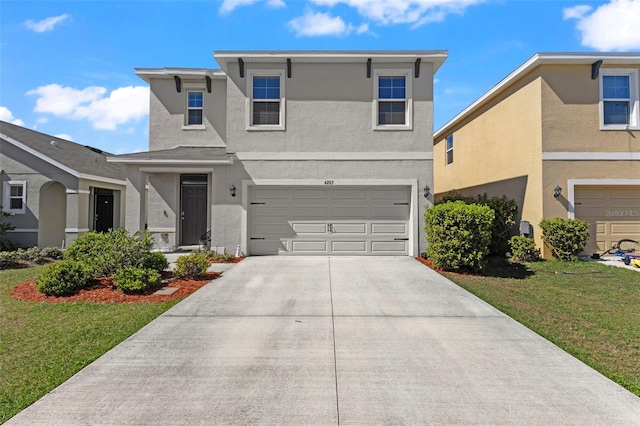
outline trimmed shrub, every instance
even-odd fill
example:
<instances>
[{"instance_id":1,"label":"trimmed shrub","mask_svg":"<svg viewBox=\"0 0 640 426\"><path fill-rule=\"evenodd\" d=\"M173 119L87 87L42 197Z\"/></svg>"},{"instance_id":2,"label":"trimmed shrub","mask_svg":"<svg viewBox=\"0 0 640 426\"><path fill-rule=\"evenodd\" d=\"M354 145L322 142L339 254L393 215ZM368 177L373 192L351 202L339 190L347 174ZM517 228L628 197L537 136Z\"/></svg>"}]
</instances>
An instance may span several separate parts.
<instances>
[{"instance_id":1,"label":"trimmed shrub","mask_svg":"<svg viewBox=\"0 0 640 426\"><path fill-rule=\"evenodd\" d=\"M210 264L206 257L201 254L195 253L178 257L174 271L175 276L182 278L193 278L203 276Z\"/></svg>"},{"instance_id":2,"label":"trimmed shrub","mask_svg":"<svg viewBox=\"0 0 640 426\"><path fill-rule=\"evenodd\" d=\"M513 236L510 240L512 259L516 261L530 262L539 261L541 257L540 249L537 249L535 245L535 241L531 238L524 236Z\"/></svg>"},{"instance_id":3,"label":"trimmed shrub","mask_svg":"<svg viewBox=\"0 0 640 426\"><path fill-rule=\"evenodd\" d=\"M213 250L207 249L201 249L194 251L194 253L201 254L205 257L212 262L227 263L233 263L236 258L234 255L226 253L219 253Z\"/></svg>"},{"instance_id":4,"label":"trimmed shrub","mask_svg":"<svg viewBox=\"0 0 640 426\"><path fill-rule=\"evenodd\" d=\"M60 296L73 294L78 290L85 287L90 283L91 275L91 270L81 262L70 260L65 260L48 265L38 279L36 285L38 291L47 295L56 296Z\"/></svg>"},{"instance_id":5,"label":"trimmed shrub","mask_svg":"<svg viewBox=\"0 0 640 426\"><path fill-rule=\"evenodd\" d=\"M125 293L139 293L156 286L160 284L161 277L160 273L152 269L145 269L134 267L127 267L119 270L113 275L114 284L119 290Z\"/></svg>"},{"instance_id":6,"label":"trimmed shrub","mask_svg":"<svg viewBox=\"0 0 640 426\"><path fill-rule=\"evenodd\" d=\"M41 249L42 256L52 259L62 259L64 254L62 250L56 247L46 247Z\"/></svg>"},{"instance_id":7,"label":"trimmed shrub","mask_svg":"<svg viewBox=\"0 0 640 426\"><path fill-rule=\"evenodd\" d=\"M169 262L164 254L156 251L157 252L149 252L146 256L143 263L143 269L150 269L158 272L162 272L164 270L169 267Z\"/></svg>"},{"instance_id":8,"label":"trimmed shrub","mask_svg":"<svg viewBox=\"0 0 640 426\"><path fill-rule=\"evenodd\" d=\"M17 251L0 251L0 268L2 269L11 268L15 267L19 265L18 260Z\"/></svg>"},{"instance_id":9,"label":"trimmed shrub","mask_svg":"<svg viewBox=\"0 0 640 426\"><path fill-rule=\"evenodd\" d=\"M491 207L473 204L467 204L462 201L441 203L425 211L425 230L427 234L427 256L435 267L447 270L456 270L467 267L477 271L483 269L486 264L486 258L489 253L489 247L491 240L491 228L495 215Z\"/></svg>"},{"instance_id":10,"label":"trimmed shrub","mask_svg":"<svg viewBox=\"0 0 640 426\"><path fill-rule=\"evenodd\" d=\"M442 202L455 201L463 201L468 204L477 204L489 206L494 211L495 217L491 229L491 236L490 253L493 255L503 256L509 249L509 239L515 224L515 216L518 210L515 200L507 198L506 196L488 198L487 194L477 196L477 198L470 197L466 197L459 193L452 191L443 197Z\"/></svg>"},{"instance_id":11,"label":"trimmed shrub","mask_svg":"<svg viewBox=\"0 0 640 426\"><path fill-rule=\"evenodd\" d=\"M37 247L31 247L27 249L18 249L18 255L19 259L24 261L37 263L39 264L46 263L47 260L45 255L43 254L41 249Z\"/></svg>"},{"instance_id":12,"label":"trimmed shrub","mask_svg":"<svg viewBox=\"0 0 640 426\"><path fill-rule=\"evenodd\" d=\"M73 241L64 254L65 259L70 259L83 262L92 269L93 277L111 276L119 269L127 267L143 267L149 255L153 242L148 234L138 232L130 236L126 230L120 229L110 229L108 233L102 233L90 232Z\"/></svg>"},{"instance_id":13,"label":"trimmed shrub","mask_svg":"<svg viewBox=\"0 0 640 426\"><path fill-rule=\"evenodd\" d=\"M563 260L572 261L579 260L578 256L584 249L589 238L589 223L579 219L571 219L556 218L552 219L543 219L539 225L542 230L542 239L551 251L553 257Z\"/></svg>"}]
</instances>

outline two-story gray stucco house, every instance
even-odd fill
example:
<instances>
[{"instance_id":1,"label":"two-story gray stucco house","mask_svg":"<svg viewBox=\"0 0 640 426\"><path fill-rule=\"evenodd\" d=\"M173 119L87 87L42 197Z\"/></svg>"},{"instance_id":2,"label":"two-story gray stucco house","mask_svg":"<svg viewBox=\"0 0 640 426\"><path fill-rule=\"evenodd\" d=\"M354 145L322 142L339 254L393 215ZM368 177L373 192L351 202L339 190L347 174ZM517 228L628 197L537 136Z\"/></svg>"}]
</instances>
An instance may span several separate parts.
<instances>
[{"instance_id":1,"label":"two-story gray stucco house","mask_svg":"<svg viewBox=\"0 0 640 426\"><path fill-rule=\"evenodd\" d=\"M209 229L211 247L220 251L252 255L278 254L327 255L417 255L424 250L423 212L432 203L433 76L447 57L447 51L216 51L213 56L222 69L136 69L136 74L151 85L149 152L109 157L110 162L127 165L126 228L132 232L146 228L154 233L157 247L167 250L196 244Z\"/></svg>"},{"instance_id":2,"label":"two-story gray stucco house","mask_svg":"<svg viewBox=\"0 0 640 426\"><path fill-rule=\"evenodd\" d=\"M16 228L4 236L21 246L58 247L68 245L79 236L92 230L101 231L119 227L124 216L125 168L118 164L107 163L106 153L98 149L4 122L0 122L0 197L2 209L13 214L7 221Z\"/></svg>"}]
</instances>

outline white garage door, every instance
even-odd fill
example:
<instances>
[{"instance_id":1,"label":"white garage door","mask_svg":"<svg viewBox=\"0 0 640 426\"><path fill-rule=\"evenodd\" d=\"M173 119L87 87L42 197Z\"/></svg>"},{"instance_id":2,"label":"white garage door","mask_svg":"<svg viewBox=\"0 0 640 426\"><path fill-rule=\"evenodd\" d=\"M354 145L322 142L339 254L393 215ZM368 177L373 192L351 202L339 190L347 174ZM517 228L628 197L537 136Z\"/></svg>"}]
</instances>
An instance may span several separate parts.
<instances>
[{"instance_id":1,"label":"white garage door","mask_svg":"<svg viewBox=\"0 0 640 426\"><path fill-rule=\"evenodd\" d=\"M256 255L288 254L311 255L409 255L409 242L410 187L253 187L250 191L248 219L249 254Z\"/></svg>"},{"instance_id":2,"label":"white garage door","mask_svg":"<svg viewBox=\"0 0 640 426\"><path fill-rule=\"evenodd\" d=\"M601 252L610 248L619 240L626 239L640 240L640 187L624 186L588 186L575 188L575 217L590 222L590 241L585 249L585 253L592 253Z\"/></svg>"}]
</instances>

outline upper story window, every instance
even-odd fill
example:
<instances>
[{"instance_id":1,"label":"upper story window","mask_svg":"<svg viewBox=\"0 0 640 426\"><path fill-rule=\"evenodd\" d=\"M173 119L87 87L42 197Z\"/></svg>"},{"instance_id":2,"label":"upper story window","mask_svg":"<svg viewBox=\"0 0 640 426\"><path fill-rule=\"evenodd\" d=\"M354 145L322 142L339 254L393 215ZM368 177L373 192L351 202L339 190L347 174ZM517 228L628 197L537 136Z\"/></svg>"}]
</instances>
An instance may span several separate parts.
<instances>
[{"instance_id":1,"label":"upper story window","mask_svg":"<svg viewBox=\"0 0 640 426\"><path fill-rule=\"evenodd\" d=\"M409 70L376 70L375 75L374 112L374 129L397 130L406 130L411 129L412 100L411 95L411 75Z\"/></svg>"},{"instance_id":2,"label":"upper story window","mask_svg":"<svg viewBox=\"0 0 640 426\"><path fill-rule=\"evenodd\" d=\"M8 212L16 214L24 214L26 210L26 181L4 181L3 196L3 209Z\"/></svg>"},{"instance_id":3,"label":"upper story window","mask_svg":"<svg viewBox=\"0 0 640 426\"><path fill-rule=\"evenodd\" d=\"M204 93L201 91L187 91L187 125L203 125L204 100Z\"/></svg>"},{"instance_id":4,"label":"upper story window","mask_svg":"<svg viewBox=\"0 0 640 426\"><path fill-rule=\"evenodd\" d=\"M454 156L454 152L453 150L454 146L453 141L453 135L450 135L446 137L446 164L448 165L453 163Z\"/></svg>"},{"instance_id":5,"label":"upper story window","mask_svg":"<svg viewBox=\"0 0 640 426\"><path fill-rule=\"evenodd\" d=\"M279 70L272 70L266 71L254 70L249 72L248 79L248 92L251 96L248 107L248 129L273 130L284 130L284 97L283 72Z\"/></svg>"},{"instance_id":6,"label":"upper story window","mask_svg":"<svg viewBox=\"0 0 640 426\"><path fill-rule=\"evenodd\" d=\"M611 129L615 130L632 128L637 129L639 125L638 86L638 74L637 70L614 69L601 69L600 82L600 103L601 129Z\"/></svg>"}]
</instances>

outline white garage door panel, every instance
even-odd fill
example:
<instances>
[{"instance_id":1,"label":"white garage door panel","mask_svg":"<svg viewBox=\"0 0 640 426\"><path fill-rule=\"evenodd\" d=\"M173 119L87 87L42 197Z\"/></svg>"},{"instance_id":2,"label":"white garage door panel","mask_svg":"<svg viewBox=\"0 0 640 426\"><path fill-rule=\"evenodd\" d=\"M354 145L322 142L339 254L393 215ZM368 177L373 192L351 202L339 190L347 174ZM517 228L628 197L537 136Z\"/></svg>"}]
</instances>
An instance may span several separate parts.
<instances>
[{"instance_id":1,"label":"white garage door panel","mask_svg":"<svg viewBox=\"0 0 640 426\"><path fill-rule=\"evenodd\" d=\"M367 250L367 245L365 241L332 241L332 252L337 253L360 253L364 254Z\"/></svg>"},{"instance_id":2,"label":"white garage door panel","mask_svg":"<svg viewBox=\"0 0 640 426\"><path fill-rule=\"evenodd\" d=\"M585 249L585 253L601 252L610 248L618 241L622 239L640 240L640 187L634 186L608 186L588 187L575 187L575 217L590 222L590 239Z\"/></svg>"},{"instance_id":3,"label":"white garage door panel","mask_svg":"<svg viewBox=\"0 0 640 426\"><path fill-rule=\"evenodd\" d=\"M396 255L409 254L410 188L406 187L294 187L287 188L271 187L257 187L250 190L248 222L249 243L248 252L254 255L289 254L314 254L323 255L332 254L355 255Z\"/></svg>"},{"instance_id":4,"label":"white garage door panel","mask_svg":"<svg viewBox=\"0 0 640 426\"><path fill-rule=\"evenodd\" d=\"M407 249L407 241L372 241L372 250L374 253L383 252L381 253L391 252L404 253Z\"/></svg>"}]
</instances>

